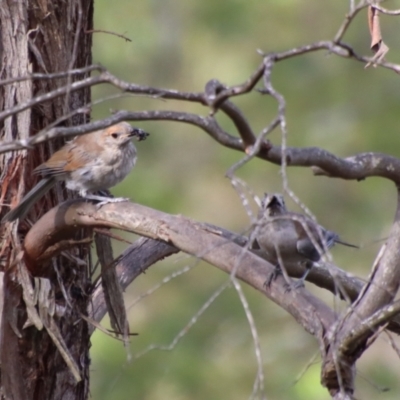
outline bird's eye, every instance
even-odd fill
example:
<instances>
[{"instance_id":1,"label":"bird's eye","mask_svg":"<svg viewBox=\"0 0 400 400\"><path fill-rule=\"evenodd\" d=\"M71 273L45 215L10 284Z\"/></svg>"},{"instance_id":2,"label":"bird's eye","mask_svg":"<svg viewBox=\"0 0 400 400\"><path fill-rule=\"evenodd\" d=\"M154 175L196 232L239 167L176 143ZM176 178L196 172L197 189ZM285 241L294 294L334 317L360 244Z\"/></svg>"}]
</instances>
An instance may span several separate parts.
<instances>
[{"instance_id":1,"label":"bird's eye","mask_svg":"<svg viewBox=\"0 0 400 400\"><path fill-rule=\"evenodd\" d=\"M118 137L118 133L115 132L110 135L115 139L119 138Z\"/></svg>"}]
</instances>

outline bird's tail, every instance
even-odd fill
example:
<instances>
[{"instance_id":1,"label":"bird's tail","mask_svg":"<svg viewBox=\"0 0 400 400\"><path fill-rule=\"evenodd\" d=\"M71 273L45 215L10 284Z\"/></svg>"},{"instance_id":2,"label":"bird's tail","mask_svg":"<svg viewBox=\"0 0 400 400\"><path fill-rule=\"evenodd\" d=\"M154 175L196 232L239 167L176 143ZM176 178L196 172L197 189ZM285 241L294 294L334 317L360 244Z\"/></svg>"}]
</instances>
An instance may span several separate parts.
<instances>
[{"instance_id":1,"label":"bird's tail","mask_svg":"<svg viewBox=\"0 0 400 400\"><path fill-rule=\"evenodd\" d=\"M348 247L355 248L359 249L361 247L359 246L345 242L337 238L336 240L335 238L335 243L337 243Z\"/></svg>"},{"instance_id":2,"label":"bird's tail","mask_svg":"<svg viewBox=\"0 0 400 400\"><path fill-rule=\"evenodd\" d=\"M11 222L19 218L21 219L25 217L31 208L55 183L55 178L43 178L31 191L26 194L17 207L12 210L6 214L3 218L1 222Z\"/></svg>"}]
</instances>

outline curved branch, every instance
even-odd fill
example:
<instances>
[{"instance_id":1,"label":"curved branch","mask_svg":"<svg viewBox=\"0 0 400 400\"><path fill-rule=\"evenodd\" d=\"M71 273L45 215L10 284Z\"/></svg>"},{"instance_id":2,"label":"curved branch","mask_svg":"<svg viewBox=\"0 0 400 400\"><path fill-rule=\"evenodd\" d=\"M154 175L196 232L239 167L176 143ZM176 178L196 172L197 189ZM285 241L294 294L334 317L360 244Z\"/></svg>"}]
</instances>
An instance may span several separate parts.
<instances>
[{"instance_id":1,"label":"curved branch","mask_svg":"<svg viewBox=\"0 0 400 400\"><path fill-rule=\"evenodd\" d=\"M350 10L350 13L346 15L345 19L339 29L334 39L335 42L339 42L343 37L345 33L349 27L352 21L358 13L360 11L364 8L365 8L369 5L366 1L362 0L361 0L359 4L357 6Z\"/></svg>"},{"instance_id":2,"label":"curved branch","mask_svg":"<svg viewBox=\"0 0 400 400\"><path fill-rule=\"evenodd\" d=\"M293 57L321 50L327 50L331 53L344 58L353 58L358 61L362 62L366 64L371 62L372 58L364 57L357 54L351 46L340 41L342 34L339 33L334 41L320 41L305 45L278 53L269 53L267 54L260 51L259 52L264 58L268 57L274 62L282 61ZM218 108L226 99L250 92L263 76L265 68L264 60L257 68L250 78L241 84L226 88L217 95L211 105L215 108ZM387 61L381 61L376 64L391 70L397 73L400 73L400 65L386 62ZM344 27L343 33L347 27Z\"/></svg>"},{"instance_id":3,"label":"curved branch","mask_svg":"<svg viewBox=\"0 0 400 400\"><path fill-rule=\"evenodd\" d=\"M383 153L368 152L345 158L341 158L323 149L316 147L301 148L288 147L285 150L287 166L296 166L311 167L315 175L321 175L349 180L360 180L375 176L387 178L400 186L400 159ZM35 144L41 143L55 137L69 137L104 128L124 120L135 121L157 120L183 122L197 126L206 132L219 143L234 150L247 151L242 139L233 136L223 130L212 116L205 117L195 114L172 111L146 111L134 112L121 110L106 119L92 122L88 124L72 127L54 127L44 134L39 134L26 141L16 141L0 145L0 153L33 146ZM282 156L282 146L273 146L268 142L264 142L257 155L257 157L281 166Z\"/></svg>"},{"instance_id":4,"label":"curved branch","mask_svg":"<svg viewBox=\"0 0 400 400\"><path fill-rule=\"evenodd\" d=\"M396 301L395 303L386 305L367 318L362 321L353 328L343 340L340 344L339 351L344 354L348 354L352 348L354 350L354 342L359 344L365 342L365 338L372 335L370 333L375 333L378 329L386 324L400 313L400 302Z\"/></svg>"},{"instance_id":5,"label":"curved branch","mask_svg":"<svg viewBox=\"0 0 400 400\"><path fill-rule=\"evenodd\" d=\"M109 204L99 209L94 204L72 200L52 209L39 220L31 229L26 236L24 244L25 251L24 258L27 267L34 276L48 273L48 268L43 264L45 260L38 261L49 246L54 246L61 240L69 240L79 227L107 227L120 229L155 239L161 240L187 253L202 259L230 274L234 271L236 277L248 283L285 309L309 332L319 338L323 338L324 334L335 321L335 314L329 307L305 290L292 291L288 294L283 277L273 282L270 288L265 288L264 283L267 276L274 270L273 266L251 252L244 249L210 229L205 229L203 224L197 223L181 216L173 216L139 205L128 202Z\"/></svg>"},{"instance_id":6,"label":"curved branch","mask_svg":"<svg viewBox=\"0 0 400 400\"><path fill-rule=\"evenodd\" d=\"M241 140L229 134L222 129L213 116L205 117L195 114L173 111L145 111L133 112L120 110L106 119L95 121L82 125L70 127L55 127L43 132L40 132L36 135L26 140L18 140L6 143L0 144L0 154L9 151L30 148L34 145L39 144L54 138L67 138L87 133L92 131L106 128L119 122L127 120L134 121L165 120L189 123L202 129L222 145L237 150L243 150L243 145Z\"/></svg>"},{"instance_id":7,"label":"curved branch","mask_svg":"<svg viewBox=\"0 0 400 400\"><path fill-rule=\"evenodd\" d=\"M115 261L116 272L120 282L121 287L125 289L141 274L158 261L179 251L179 249L162 241L142 237L129 246ZM353 276L338 268L335 269L334 275L327 269L323 267L313 268L307 277L307 281L312 283L319 287L327 290L345 300L355 301L363 289L365 282ZM92 296L91 317L99 323L107 311L102 287L98 286ZM242 247L246 246L248 241L246 238L209 224L202 224L205 230L210 230L235 243ZM385 323L389 322L388 329L400 335L400 318L395 310L390 311L388 305L388 311L385 315ZM304 275L304 270L296 264L286 264L287 273L290 277L299 278ZM261 251L251 250L257 255L264 259L264 256ZM377 322L382 324L382 319ZM378 316L383 316L378 312Z\"/></svg>"},{"instance_id":8,"label":"curved branch","mask_svg":"<svg viewBox=\"0 0 400 400\"><path fill-rule=\"evenodd\" d=\"M65 203L51 210L40 219L27 234L24 244L25 250L24 260L32 274L46 273L42 264L37 261L50 247L57 248L57 242L69 240L80 227L109 227L125 230L165 242L164 255L172 254L178 249L204 260L230 274L234 273L236 277L251 285L290 313L302 327L317 338L324 359L323 372L323 382L328 387L338 387L335 382L339 381L351 386L353 367L357 354L341 354L338 363L334 361L338 359L334 343L342 343L335 340L328 333L335 329L337 322L335 313L317 298L303 289L287 292L284 279L280 277L268 287L264 286L265 278L273 272L274 267L246 249L241 247L232 241L233 237L225 238L223 230L197 223L181 216L173 216L132 203L117 203L106 205L99 210L95 205L75 200ZM95 318L100 318L104 311L101 294L97 293L92 311ZM125 256L117 266L120 278L127 268ZM125 283L143 271L140 267L136 266L134 273L129 276ZM346 334L352 333L348 329L338 330ZM140 254L146 256L146 252L140 247ZM367 333L372 337L373 333L370 329ZM153 257L148 266L156 259ZM343 327L350 326L345 323ZM140 264L146 264L146 260Z\"/></svg>"},{"instance_id":9,"label":"curved branch","mask_svg":"<svg viewBox=\"0 0 400 400\"><path fill-rule=\"evenodd\" d=\"M383 14L388 15L396 16L400 15L400 9L392 10L387 9L382 7L377 4L374 4L370 3L369 5L373 8L374 8Z\"/></svg>"},{"instance_id":10,"label":"curved branch","mask_svg":"<svg viewBox=\"0 0 400 400\"><path fill-rule=\"evenodd\" d=\"M155 240L137 241L116 260L116 268L122 286L126 287L141 273L157 261L180 250L201 258L230 274L237 266L234 260L241 260L236 275L286 309L294 316L294 311L289 310L293 294L287 295L285 281L279 279L268 288L264 286L265 279L274 269L269 263L261 259L262 254L254 250L250 252L244 249L247 245L247 238L209 224L198 223L180 216L174 216L131 203L122 203L106 205L99 210L93 205L77 199L66 202L51 210L40 219L27 234L24 245L25 253L25 262L33 275L47 275L49 270L47 262L50 258L66 248L65 244L74 245L71 240L80 226L107 226L125 230L149 237ZM340 287L340 294L354 301L365 284L360 280L349 275L344 271L337 269L333 278L329 270L322 268L314 268L307 277L309 281L336 294ZM295 264L286 265L288 274L293 277L300 277L304 272L302 268ZM389 329L400 334L400 318L396 317L390 324ZM306 291L298 291L294 296L303 295ZM164 240L165 246L160 244ZM315 306L317 311L319 306Z\"/></svg>"},{"instance_id":11,"label":"curved branch","mask_svg":"<svg viewBox=\"0 0 400 400\"><path fill-rule=\"evenodd\" d=\"M341 158L323 149L316 147L300 148L286 147L287 165L298 166L307 166L314 167L312 169L315 175L321 175L349 180L362 180L368 177L377 176L386 178L397 184L400 183L400 159L383 153L374 152L360 153L350 157ZM268 153L268 160L277 164L281 164L281 148L275 145Z\"/></svg>"},{"instance_id":12,"label":"curved branch","mask_svg":"<svg viewBox=\"0 0 400 400\"><path fill-rule=\"evenodd\" d=\"M78 75L93 71L98 71L102 72L107 70L99 64L94 64L86 67L73 69L66 71L62 72L50 73L34 73L23 76L4 79L0 81L0 86L4 86L12 83L25 81L28 80L49 80L53 79L64 78L73 75Z\"/></svg>"},{"instance_id":13,"label":"curved branch","mask_svg":"<svg viewBox=\"0 0 400 400\"><path fill-rule=\"evenodd\" d=\"M225 100L220 106L221 110L232 120L236 127L242 139L245 149L251 147L256 141L256 137L250 125L240 109L238 107L228 100ZM221 91L227 88L216 79L212 79L206 84L205 91L206 102L212 106L215 101L215 99Z\"/></svg>"},{"instance_id":14,"label":"curved branch","mask_svg":"<svg viewBox=\"0 0 400 400\"><path fill-rule=\"evenodd\" d=\"M321 175L349 180L362 180L368 177L376 176L386 178L400 185L400 159L383 153L368 152L345 158L341 158L323 149L316 147L299 148L293 147L285 147L287 166L294 166L313 167L314 175ZM135 121L154 120L164 120L188 123L197 126L206 132L219 143L233 150L246 151L243 140L235 137L224 131L213 117L205 117L189 113L170 111L148 111L134 112L120 110L112 116L102 121L97 121L93 123L72 128L53 128L58 136L66 132L70 135L88 131L87 125L98 129L125 120ZM258 152L257 157L281 166L282 158L282 147L265 143Z\"/></svg>"},{"instance_id":15,"label":"curved branch","mask_svg":"<svg viewBox=\"0 0 400 400\"><path fill-rule=\"evenodd\" d=\"M224 103L228 98L246 93L252 90L261 78L265 70L264 60L249 79L242 84L226 88L219 88L218 92L211 100L207 92L181 92L176 90L157 88L143 85L139 85L121 80L99 65L93 65L85 68L52 74L34 74L30 76L18 77L11 80L0 81L0 85L5 85L16 80L39 79L55 79L73 74L87 73L93 70L101 71L99 75L69 84L8 109L0 113L0 121L34 106L86 87L92 86L103 83L108 83L126 92L152 96L160 98L194 102L215 108L219 108L231 118L243 140L245 144L245 149L254 142L254 135L247 121L238 109L233 105ZM278 53L271 53L263 56L274 62L280 61L303 54L324 49L339 56L347 58L353 58L361 62L368 63L371 59L357 55L351 47L345 43L329 41L321 41ZM50 139L55 136L58 131L61 137L68 137L89 132L94 129L101 129L106 127L110 124L121 121L110 118L103 121L84 125L84 129L64 128L54 128L47 132L41 132L30 139L3 143L0 147L0 153L13 150L23 149ZM382 61L376 64L400 73L400 65ZM236 144L236 148L243 149L243 144ZM265 149L261 154L265 153Z\"/></svg>"},{"instance_id":16,"label":"curved branch","mask_svg":"<svg viewBox=\"0 0 400 400\"><path fill-rule=\"evenodd\" d=\"M350 308L348 315L345 319L337 335L338 343L342 343L339 354L342 357L359 357L361 349L365 346L366 341L373 333L373 329L363 329L359 330L359 325L367 321L377 319L373 316L392 303L400 287L400 254L398 249L400 248L400 190L398 190L397 197L397 207L395 219L383 252L375 269L372 273L371 278L353 307ZM388 321L380 317L377 321L382 324ZM352 334L355 328L358 332L357 336Z\"/></svg>"},{"instance_id":17,"label":"curved branch","mask_svg":"<svg viewBox=\"0 0 400 400\"><path fill-rule=\"evenodd\" d=\"M21 103L16 106L10 108L0 112L0 121L18 113L31 108L39 104L47 101L52 100L65 94L88 87L94 86L98 84L106 82L106 81L102 73L98 76L94 77L89 77L79 81L73 82L68 85L63 86L59 88L45 94L37 96L31 100Z\"/></svg>"}]
</instances>

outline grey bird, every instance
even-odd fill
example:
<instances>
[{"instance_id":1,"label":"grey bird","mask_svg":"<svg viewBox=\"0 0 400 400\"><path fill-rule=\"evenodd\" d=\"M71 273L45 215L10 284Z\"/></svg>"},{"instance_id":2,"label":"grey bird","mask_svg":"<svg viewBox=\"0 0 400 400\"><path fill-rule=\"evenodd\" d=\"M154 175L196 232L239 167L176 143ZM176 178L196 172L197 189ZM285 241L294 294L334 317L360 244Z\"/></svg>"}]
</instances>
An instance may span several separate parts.
<instances>
[{"instance_id":1,"label":"grey bird","mask_svg":"<svg viewBox=\"0 0 400 400\"><path fill-rule=\"evenodd\" d=\"M269 286L279 273L281 273L280 264L300 263L304 265L306 269L303 275L294 287L299 287L304 286L304 282L314 263L318 262L326 251L337 243L354 248L359 248L357 246L341 241L336 233L325 229L306 215L288 211L285 204L282 194L274 194L270 195L266 193L262 201L259 216L259 231L256 239L260 247L265 253L267 259L276 266L275 272L267 279L265 284Z\"/></svg>"}]
</instances>

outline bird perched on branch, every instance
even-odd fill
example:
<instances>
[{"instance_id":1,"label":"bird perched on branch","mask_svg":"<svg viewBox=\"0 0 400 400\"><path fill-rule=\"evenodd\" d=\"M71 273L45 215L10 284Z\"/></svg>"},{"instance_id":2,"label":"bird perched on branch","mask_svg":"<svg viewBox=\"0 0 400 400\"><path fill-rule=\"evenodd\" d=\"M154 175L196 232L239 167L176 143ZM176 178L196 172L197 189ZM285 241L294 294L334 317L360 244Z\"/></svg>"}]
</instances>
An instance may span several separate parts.
<instances>
[{"instance_id":1,"label":"bird perched on branch","mask_svg":"<svg viewBox=\"0 0 400 400\"><path fill-rule=\"evenodd\" d=\"M137 158L136 148L131 140L135 136L139 141L145 139L149 134L132 126L126 122L122 122L107 128L75 137L72 141L67 142L61 149L56 152L45 162L37 167L33 172L43 177L32 190L27 193L18 206L3 217L2 222L24 218L32 206L58 181L65 181L66 187L71 190L78 191L81 196L106 203L124 200L119 198L112 198L90 194L91 193L111 188L124 179L134 166Z\"/></svg>"},{"instance_id":2,"label":"bird perched on branch","mask_svg":"<svg viewBox=\"0 0 400 400\"><path fill-rule=\"evenodd\" d=\"M260 247L265 253L267 259L276 266L275 272L266 280L266 285L270 285L277 274L281 272L280 267L281 263L302 263L306 268L304 274L294 286L299 287L304 286L304 282L314 263L319 261L321 257L326 251L337 243L350 247L359 248L357 246L341 241L336 233L325 229L306 215L288 211L285 204L283 196L279 194L265 194L261 204L261 208L259 216L259 231L256 239Z\"/></svg>"}]
</instances>

